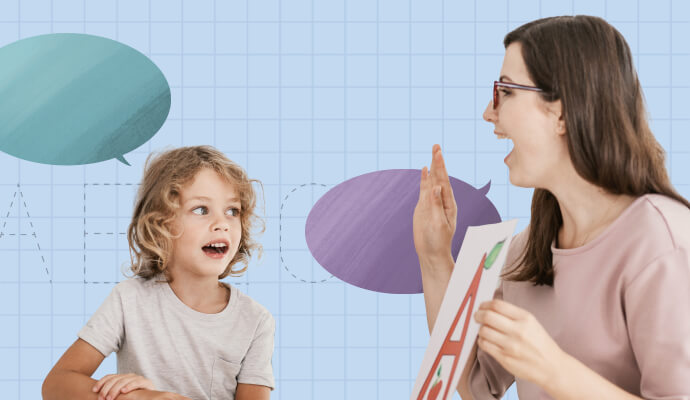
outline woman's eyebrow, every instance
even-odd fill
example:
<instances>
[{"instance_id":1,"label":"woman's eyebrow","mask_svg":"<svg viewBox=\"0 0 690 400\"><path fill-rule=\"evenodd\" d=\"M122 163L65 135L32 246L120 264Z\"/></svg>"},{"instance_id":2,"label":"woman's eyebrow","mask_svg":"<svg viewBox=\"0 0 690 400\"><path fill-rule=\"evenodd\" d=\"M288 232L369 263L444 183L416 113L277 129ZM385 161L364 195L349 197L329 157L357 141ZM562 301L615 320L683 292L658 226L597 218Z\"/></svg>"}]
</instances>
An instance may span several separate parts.
<instances>
[{"instance_id":1,"label":"woman's eyebrow","mask_svg":"<svg viewBox=\"0 0 690 400\"><path fill-rule=\"evenodd\" d=\"M513 80L511 78L506 75L501 75L499 79L499 81L504 82L504 81L511 82L512 84Z\"/></svg>"}]
</instances>

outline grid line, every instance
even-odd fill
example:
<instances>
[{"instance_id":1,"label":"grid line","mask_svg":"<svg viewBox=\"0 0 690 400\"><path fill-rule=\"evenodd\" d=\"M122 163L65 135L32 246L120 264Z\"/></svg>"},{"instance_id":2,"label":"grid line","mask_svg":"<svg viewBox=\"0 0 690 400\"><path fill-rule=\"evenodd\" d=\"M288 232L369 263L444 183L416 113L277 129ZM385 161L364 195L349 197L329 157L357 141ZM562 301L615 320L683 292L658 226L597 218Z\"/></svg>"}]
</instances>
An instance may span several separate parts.
<instances>
[{"instance_id":1,"label":"grid line","mask_svg":"<svg viewBox=\"0 0 690 400\"><path fill-rule=\"evenodd\" d=\"M376 398L387 398L389 389L407 390L413 384L426 334L415 324L425 316L420 298L367 293L335 279L316 283L294 280L279 267L281 253L304 251L299 242L281 243L299 229L290 230L281 223L296 225L305 217L280 214L281 202L293 187L306 184L333 185L369 170L419 167L429 159L428 144L440 139L450 173L474 184L489 178L493 181L491 194L502 216L520 218L525 224L529 215L528 195L510 186L508 171L503 165L490 165L509 149L508 144L489 142L489 125L480 120L482 92L488 94L487 74L504 54L480 33L488 26L510 27L522 22L508 1L495 3L506 12L486 19L486 5L476 0L466 4L467 21L458 14L457 4L440 1L440 12L428 8L415 14L416 0L395 9L390 1L344 2L335 8L322 0L225 3L214 1L195 4L208 12L191 14L188 0L181 1L179 9L167 10L151 1L138 8L134 2L114 1L116 9L89 19L85 0L76 5L84 16L54 19L58 12L65 16L64 2L50 1L50 18L36 15L22 0L17 0L16 20L6 15L0 22L0 41L51 32L70 24L84 33L102 27L125 41L131 24L148 37L141 38L142 52L152 58L161 57L160 66L171 84L173 103L168 120L156 138L130 154L142 156L162 146L198 142L204 138L244 164L250 175L265 181L267 233L264 237L266 254L272 257L261 269L251 267L245 277L232 282L275 313L278 324L275 371L278 384L274 398L294 399L298 388L315 398L326 387L346 399L356 398L364 387L377 390ZM109 284L83 283L78 274L67 275L71 253L125 250L121 229L91 226L92 219L120 221L126 212L124 196L134 185L131 171L113 161L75 170L59 166L44 169L0 153L0 166L18 181L0 183L0 191L9 195L22 184L26 201L4 216L0 237L17 244L17 269L10 267L0 282L11 302L0 306L0 316L11 322L0 350L12 353L11 361L0 360L0 371L12 369L12 376L0 376L0 382L21 398L33 398L41 381L32 375L43 358L54 362L63 342L58 333L62 317L82 317L85 322ZM636 59L654 55L664 61L642 72L678 73L677 57L689 55L676 36L688 19L671 20L684 6L671 1L667 19L662 16L640 16L642 1L636 0L637 18L617 17L609 22L627 27ZM656 81L642 89L655 92L649 99L657 136L667 135L669 172L679 175L678 191L690 194L690 186L679 172L690 153L681 135L673 137L690 118L680 112L681 93L690 85ZM34 240L30 232L5 232L15 222L21 231L30 217L39 238L52 284L30 274L36 249L21 249ZM87 185L98 185L96 192L109 186L115 194L112 211L90 202ZM73 246L60 238L59 226L78 218L85 228ZM71 284L83 284L80 305L70 310L58 294ZM42 342L29 339L33 326L25 323L23 317L42 319L51 330ZM301 329L312 341L295 342L296 332L284 324L291 318L304 318L312 327ZM338 324L339 341L316 341L324 329L322 316ZM387 321L399 317L403 339L390 346L383 341L392 328ZM304 25L304 48L289 47L285 29L299 30ZM668 52L639 45L654 36L667 37ZM85 201L83 210L65 207L69 198L60 195L72 190ZM326 187L312 185L302 198L315 202ZM28 299L49 283L48 303ZM458 43L449 27L467 29L467 43ZM426 114L417 105L432 100L441 110ZM312 352L302 364L286 356L304 350ZM587 4L573 0L563 5L573 14ZM611 15L620 1L604 1L604 17ZM299 294L299 287L305 291L303 308L287 294ZM547 16L546 3L538 0L538 16ZM48 200L32 197L30 192L44 189ZM321 267L311 258L311 281ZM377 321L370 328L357 324L367 317ZM671 107L671 112L655 113L655 104ZM302 365L311 367L300 375L289 372ZM419 77L438 72L442 74L436 81ZM14 249L6 245L0 251L14 258ZM335 354L337 369L323 361ZM208 137L191 126L208 126ZM661 33L648 32L653 23L659 24ZM221 35L221 29L231 29L234 36ZM389 372L397 361L401 371ZM303 71L288 63L294 58ZM107 239L108 246L90 241ZM221 65L221 57L236 61ZM206 70L208 79L195 79ZM457 135L470 135L471 144ZM197 113L201 101L209 106ZM160 37L168 29L176 35ZM304 97L292 97L294 92L304 92ZM206 40L212 47L195 45ZM288 160L303 160L299 167ZM391 29L402 34L391 38ZM230 101L223 94L236 93Z\"/></svg>"}]
</instances>

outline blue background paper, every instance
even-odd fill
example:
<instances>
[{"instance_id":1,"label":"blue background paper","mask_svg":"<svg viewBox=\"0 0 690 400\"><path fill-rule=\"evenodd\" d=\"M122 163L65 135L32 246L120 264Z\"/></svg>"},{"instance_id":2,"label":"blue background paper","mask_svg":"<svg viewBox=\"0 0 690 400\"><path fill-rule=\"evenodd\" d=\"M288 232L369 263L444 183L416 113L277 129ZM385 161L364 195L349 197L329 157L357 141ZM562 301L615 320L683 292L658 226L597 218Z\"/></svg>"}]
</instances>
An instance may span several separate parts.
<instances>
[{"instance_id":1,"label":"blue background paper","mask_svg":"<svg viewBox=\"0 0 690 400\"><path fill-rule=\"evenodd\" d=\"M0 392L3 399L39 399L41 381L121 275L121 268L128 260L125 232L146 154L169 146L214 144L264 182L266 198L265 256L242 277L230 281L264 305L275 315L277 326L274 364L277 387L273 399L407 399L429 338L422 296L376 294L341 283L312 262L303 238L304 222L309 208L325 190L346 179L375 170L393 168L420 168L429 162L432 143L443 145L450 174L478 187L492 180L490 196L503 218L520 218L518 230L527 224L531 191L509 186L503 159L510 144L495 139L491 125L481 120L481 113L491 97L491 82L498 76L503 56L502 38L509 29L542 16L579 13L603 16L624 34L633 52L649 108L652 129L668 153L668 166L674 185L687 198L690 194L690 4L680 0L457 1L445 0L21 0L0 0L0 46L30 36L55 32L89 33L118 40L148 55L165 73L172 91L171 114L159 133L139 149L125 155L132 168L113 160L88 166L49 166L22 161L0 152ZM99 377L116 369L113 355L97 371ZM517 399L513 388L505 398Z\"/></svg>"}]
</instances>

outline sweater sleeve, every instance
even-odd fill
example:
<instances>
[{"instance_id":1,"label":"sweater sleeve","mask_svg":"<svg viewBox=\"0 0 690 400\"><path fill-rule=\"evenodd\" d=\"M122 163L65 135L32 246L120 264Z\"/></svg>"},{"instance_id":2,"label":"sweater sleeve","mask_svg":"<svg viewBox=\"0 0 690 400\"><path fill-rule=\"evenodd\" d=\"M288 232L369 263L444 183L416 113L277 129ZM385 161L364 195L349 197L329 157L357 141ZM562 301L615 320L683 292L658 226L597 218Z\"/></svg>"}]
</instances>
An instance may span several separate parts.
<instances>
[{"instance_id":1,"label":"sweater sleeve","mask_svg":"<svg viewBox=\"0 0 690 400\"><path fill-rule=\"evenodd\" d=\"M640 385L640 392L645 399L656 400L690 400L690 255L687 249L676 248L669 253L658 258L641 270L625 288L623 296L627 328L632 348L641 374Z\"/></svg>"},{"instance_id":2,"label":"sweater sleeve","mask_svg":"<svg viewBox=\"0 0 690 400\"><path fill-rule=\"evenodd\" d=\"M514 383L515 379L513 375L507 371L490 355L477 347L477 356L470 371L469 380L469 388L475 400L486 399L501 399L510 386ZM502 273L513 270L519 260L526 245L528 237L528 228L515 236L512 241L510 247ZM501 279L497 288L494 293L493 299L504 300L504 288L505 284L503 279Z\"/></svg>"},{"instance_id":3,"label":"sweater sleeve","mask_svg":"<svg viewBox=\"0 0 690 400\"><path fill-rule=\"evenodd\" d=\"M490 355L477 347L477 356L471 369L469 377L469 385L472 395L475 400L484 399L501 399L507 390L514 382L514 376L507 371ZM494 294L494 299L503 299L503 280L501 280L499 285Z\"/></svg>"}]
</instances>

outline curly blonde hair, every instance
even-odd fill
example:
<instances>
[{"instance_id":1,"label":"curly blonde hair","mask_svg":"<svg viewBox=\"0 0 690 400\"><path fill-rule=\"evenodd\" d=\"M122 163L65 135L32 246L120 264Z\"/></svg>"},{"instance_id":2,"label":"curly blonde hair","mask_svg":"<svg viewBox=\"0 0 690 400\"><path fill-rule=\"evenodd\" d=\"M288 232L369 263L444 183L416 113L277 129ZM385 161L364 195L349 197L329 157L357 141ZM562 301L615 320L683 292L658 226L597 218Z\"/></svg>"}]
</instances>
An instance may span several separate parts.
<instances>
[{"instance_id":1,"label":"curly blonde hair","mask_svg":"<svg viewBox=\"0 0 690 400\"><path fill-rule=\"evenodd\" d=\"M241 206L241 238L237 252L218 279L222 279L229 275L240 276L247 268L249 259L254 252L260 257L263 247L252 238L251 233L262 233L265 229L264 221L256 214L257 196L253 184L257 183L263 193L263 187L260 181L248 178L247 173L237 164L229 159L220 151L210 146L193 146L174 149L158 154L150 154L146 161L143 178L137 194L132 220L128 228L128 238L131 261L131 270L137 276L148 279L163 273L167 279L172 279L166 272L172 252L174 235L171 231L179 205L181 189L193 179L199 171L205 168L211 169L236 187L239 194ZM234 264L245 264L242 269L233 269Z\"/></svg>"}]
</instances>

